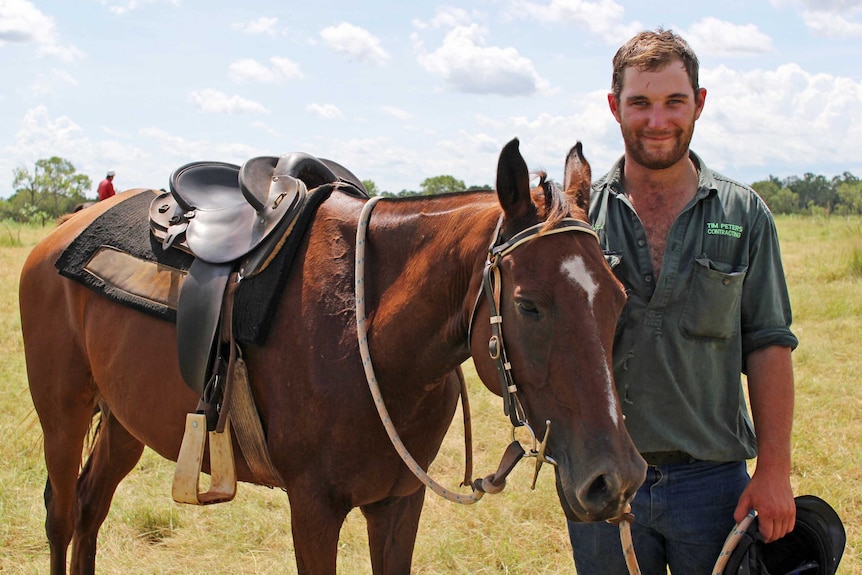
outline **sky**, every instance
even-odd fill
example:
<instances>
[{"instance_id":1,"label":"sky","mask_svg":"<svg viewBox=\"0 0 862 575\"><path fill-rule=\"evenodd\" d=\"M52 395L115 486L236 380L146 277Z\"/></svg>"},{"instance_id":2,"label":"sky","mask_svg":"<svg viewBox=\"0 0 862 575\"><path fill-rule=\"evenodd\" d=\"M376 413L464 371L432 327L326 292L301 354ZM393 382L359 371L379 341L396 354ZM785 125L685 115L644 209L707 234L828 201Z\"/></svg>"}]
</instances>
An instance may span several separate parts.
<instances>
[{"instance_id":1,"label":"sky","mask_svg":"<svg viewBox=\"0 0 862 575\"><path fill-rule=\"evenodd\" d=\"M613 56L619 46L641 29L669 28L686 38L701 59L700 84L707 89L706 107L696 126L692 147L710 167L744 183L814 173L828 178L848 172L862 178L862 0L735 0L682 2L659 0L452 0L446 3L400 0L241 0L0 0L0 197L11 196L14 168L33 169L37 160L60 155L93 180L93 191L108 170L116 171L115 188L167 187L171 171L191 161L212 160L240 164L255 156L276 156L297 151L335 160L383 191L419 190L424 179L448 174L470 186L493 185L499 150L516 136L528 166L561 181L565 154L578 140L598 177L622 154L622 138L607 103Z\"/></svg>"}]
</instances>

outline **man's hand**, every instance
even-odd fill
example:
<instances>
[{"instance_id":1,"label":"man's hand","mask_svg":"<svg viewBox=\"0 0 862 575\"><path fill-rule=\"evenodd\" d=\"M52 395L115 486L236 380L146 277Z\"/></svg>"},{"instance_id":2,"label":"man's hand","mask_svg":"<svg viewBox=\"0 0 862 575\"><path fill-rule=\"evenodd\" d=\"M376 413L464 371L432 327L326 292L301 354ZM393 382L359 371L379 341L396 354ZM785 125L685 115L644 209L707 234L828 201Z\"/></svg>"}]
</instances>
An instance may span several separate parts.
<instances>
[{"instance_id":1,"label":"man's hand","mask_svg":"<svg viewBox=\"0 0 862 575\"><path fill-rule=\"evenodd\" d=\"M756 471L748 485L742 494L734 514L734 519L738 523L744 519L750 509L756 509L758 516L759 531L764 537L767 543L777 540L793 530L795 524L796 508L789 477L784 473L770 473L765 469Z\"/></svg>"}]
</instances>

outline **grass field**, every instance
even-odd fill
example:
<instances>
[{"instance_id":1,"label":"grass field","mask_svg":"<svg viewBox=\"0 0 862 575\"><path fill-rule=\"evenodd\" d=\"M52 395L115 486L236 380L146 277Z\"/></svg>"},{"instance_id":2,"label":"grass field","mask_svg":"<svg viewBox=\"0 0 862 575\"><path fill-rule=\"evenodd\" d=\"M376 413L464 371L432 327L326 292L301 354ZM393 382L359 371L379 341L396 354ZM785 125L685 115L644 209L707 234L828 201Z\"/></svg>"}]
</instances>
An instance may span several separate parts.
<instances>
[{"instance_id":1,"label":"grass field","mask_svg":"<svg viewBox=\"0 0 862 575\"><path fill-rule=\"evenodd\" d=\"M839 575L862 575L862 371L862 219L779 218L778 224L794 310L794 330L802 343L794 355L797 385L797 404L793 442L794 456L793 483L796 494L813 493L829 501L844 519L848 540ZM100 573L122 574L197 573L296 574L290 537L288 500L283 492L242 485L234 502L205 508L178 505L170 499L173 464L147 450L135 471L121 484L101 533L97 565ZM526 465L515 470L504 493L487 497L474 506L461 507L428 494L418 539L413 568L414 574L574 574L564 520L549 471L542 472L536 491L530 491L531 469ZM17 277L26 254L48 230L0 223L0 390L0 571L3 575L47 573L49 553L45 537L42 495L45 480L40 431L27 388L17 302ZM510 436L498 399L483 388L469 362L464 366L469 378L474 424L475 476L492 472ZM340 543L339 572L350 575L371 573L363 519L357 511L349 515ZM446 485L456 487L463 472L463 436L458 415L430 474Z\"/></svg>"}]
</instances>

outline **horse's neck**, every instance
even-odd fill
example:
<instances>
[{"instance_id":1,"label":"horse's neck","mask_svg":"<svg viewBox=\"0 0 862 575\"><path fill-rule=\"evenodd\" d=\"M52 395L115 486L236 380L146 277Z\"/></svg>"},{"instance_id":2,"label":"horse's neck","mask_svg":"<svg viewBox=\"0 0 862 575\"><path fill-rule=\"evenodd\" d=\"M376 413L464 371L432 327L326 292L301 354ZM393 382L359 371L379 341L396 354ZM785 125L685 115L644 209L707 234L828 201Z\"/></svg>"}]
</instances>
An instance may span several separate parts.
<instances>
[{"instance_id":1,"label":"horse's neck","mask_svg":"<svg viewBox=\"0 0 862 575\"><path fill-rule=\"evenodd\" d=\"M433 363L440 362L442 356L457 364L469 355L466 337L473 305L480 286L482 266L499 216L499 206L488 202L486 196L479 195L471 202L464 202L463 198L451 200L441 197L413 206L409 203L378 204L370 222L370 251L377 253L378 262L369 262L371 273L377 277L365 279L374 292L368 298L369 309L373 309L372 326L378 337L392 338L396 342L421 342L412 361Z\"/></svg>"}]
</instances>

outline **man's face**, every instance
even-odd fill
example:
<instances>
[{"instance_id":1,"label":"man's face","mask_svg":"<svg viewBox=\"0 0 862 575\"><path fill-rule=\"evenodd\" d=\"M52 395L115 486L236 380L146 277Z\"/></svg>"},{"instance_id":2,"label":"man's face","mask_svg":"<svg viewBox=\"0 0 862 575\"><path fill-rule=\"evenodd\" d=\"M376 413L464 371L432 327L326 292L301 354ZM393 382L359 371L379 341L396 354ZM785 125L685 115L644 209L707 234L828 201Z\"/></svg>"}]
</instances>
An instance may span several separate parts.
<instances>
[{"instance_id":1,"label":"man's face","mask_svg":"<svg viewBox=\"0 0 862 575\"><path fill-rule=\"evenodd\" d=\"M657 71L642 71L632 67L625 69L623 87L618 101L611 93L608 98L611 110L620 124L626 150L627 161L633 161L647 168L658 170L670 167L686 157L696 121L702 111L706 94L705 89L701 88L697 99L681 60L675 61Z\"/></svg>"}]
</instances>

